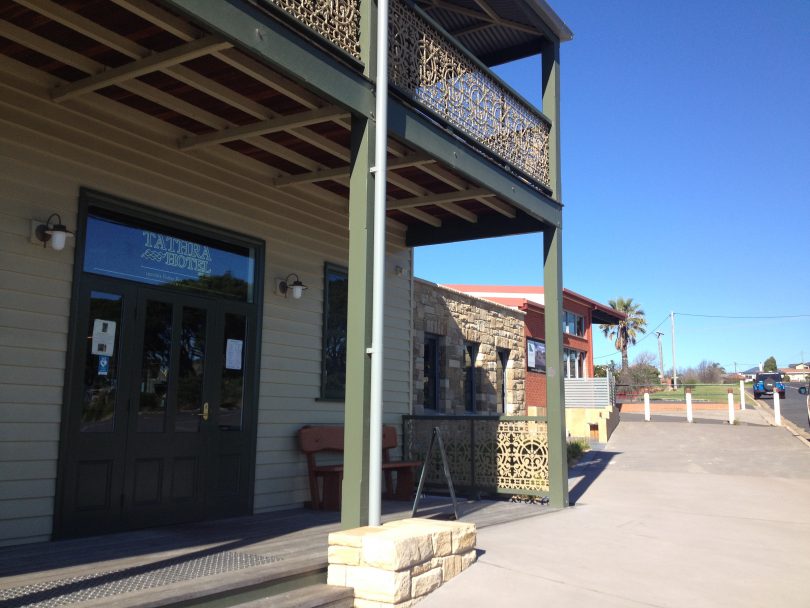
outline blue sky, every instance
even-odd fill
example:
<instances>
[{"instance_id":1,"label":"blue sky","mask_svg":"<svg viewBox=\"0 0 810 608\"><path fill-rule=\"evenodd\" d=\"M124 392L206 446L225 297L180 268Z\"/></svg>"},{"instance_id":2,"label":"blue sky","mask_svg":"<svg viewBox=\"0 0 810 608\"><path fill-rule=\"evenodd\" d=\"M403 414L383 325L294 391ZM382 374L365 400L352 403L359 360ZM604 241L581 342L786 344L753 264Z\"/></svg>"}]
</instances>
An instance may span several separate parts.
<instances>
[{"instance_id":1,"label":"blue sky","mask_svg":"<svg viewBox=\"0 0 810 608\"><path fill-rule=\"evenodd\" d=\"M604 303L619 296L635 298L645 310L650 331L663 320L665 366L671 367L669 311L676 311L677 364L679 368L708 360L745 370L772 355L781 366L810 358L810 0L728 0L661 2L618 0L551 0L551 5L575 33L574 40L562 45L562 138L564 222L564 286ZM542 239L538 234L416 249L416 276L442 283L542 284ZM500 77L540 107L539 57L499 67ZM601 337L594 340L597 363L609 361L615 348ZM658 352L654 335L629 350L631 360L641 352ZM695 317L677 313L747 317L806 316L793 318L746 319Z\"/></svg>"}]
</instances>

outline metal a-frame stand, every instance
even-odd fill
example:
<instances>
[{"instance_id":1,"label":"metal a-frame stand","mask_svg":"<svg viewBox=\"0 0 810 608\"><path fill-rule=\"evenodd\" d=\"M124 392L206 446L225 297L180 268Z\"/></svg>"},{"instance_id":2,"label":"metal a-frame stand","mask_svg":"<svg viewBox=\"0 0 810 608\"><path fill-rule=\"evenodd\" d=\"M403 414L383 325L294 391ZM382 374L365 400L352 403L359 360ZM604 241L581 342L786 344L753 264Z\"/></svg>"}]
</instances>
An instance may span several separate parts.
<instances>
[{"instance_id":1,"label":"metal a-frame stand","mask_svg":"<svg viewBox=\"0 0 810 608\"><path fill-rule=\"evenodd\" d=\"M444 475L446 480L452 501L454 519L458 521L459 515L455 493L443 441L439 427L434 427L428 449L425 456L423 465L412 511L412 517L416 517L419 502L427 475L428 467L434 446L438 441L439 451L441 456Z\"/></svg>"}]
</instances>

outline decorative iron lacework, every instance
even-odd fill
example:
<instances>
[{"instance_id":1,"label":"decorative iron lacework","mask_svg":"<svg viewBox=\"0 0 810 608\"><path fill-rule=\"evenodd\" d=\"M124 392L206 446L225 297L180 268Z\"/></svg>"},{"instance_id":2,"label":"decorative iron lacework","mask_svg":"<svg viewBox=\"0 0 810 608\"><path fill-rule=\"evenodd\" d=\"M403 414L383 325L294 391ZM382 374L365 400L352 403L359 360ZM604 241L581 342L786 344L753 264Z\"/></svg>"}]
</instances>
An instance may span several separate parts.
<instances>
[{"instance_id":1,"label":"decorative iron lacework","mask_svg":"<svg viewBox=\"0 0 810 608\"><path fill-rule=\"evenodd\" d=\"M539 495L549 491L548 458L548 432L546 422L542 420L475 417L471 418L431 417L421 418L405 417L405 435L409 458L424 459L434 426L440 428L454 485L492 492ZM441 459L435 451L429 464L427 482L443 486L445 482L441 465Z\"/></svg>"},{"instance_id":2,"label":"decorative iron lacework","mask_svg":"<svg viewBox=\"0 0 810 608\"><path fill-rule=\"evenodd\" d=\"M360 19L359 0L267 0L348 53L360 61Z\"/></svg>"},{"instance_id":3,"label":"decorative iron lacework","mask_svg":"<svg viewBox=\"0 0 810 608\"><path fill-rule=\"evenodd\" d=\"M549 160L549 125L538 113L507 91L432 26L400 0L392 0L390 4L389 43L389 80L424 106L546 187L550 189Z\"/></svg>"}]
</instances>

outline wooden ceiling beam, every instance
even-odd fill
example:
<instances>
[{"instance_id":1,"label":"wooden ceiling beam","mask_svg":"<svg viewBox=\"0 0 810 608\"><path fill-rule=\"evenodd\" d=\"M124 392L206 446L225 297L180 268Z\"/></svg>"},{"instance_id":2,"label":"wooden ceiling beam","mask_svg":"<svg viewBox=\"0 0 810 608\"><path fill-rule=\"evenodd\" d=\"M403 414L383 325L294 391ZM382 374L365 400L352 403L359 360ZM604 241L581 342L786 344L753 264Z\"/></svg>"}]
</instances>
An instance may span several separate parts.
<instances>
[{"instance_id":1,"label":"wooden ceiling beam","mask_svg":"<svg viewBox=\"0 0 810 608\"><path fill-rule=\"evenodd\" d=\"M49 0L19 0L19 3L41 14L102 44L136 60L147 57L152 54L150 50L125 37L104 28L90 20ZM280 116L264 106L241 95L213 80L203 76L192 70L183 66L178 65L162 70L167 74L176 79L248 114L259 120L266 120ZM339 154L338 158L348 158L346 151L330 140L304 127L290 131L293 135L333 155ZM275 154L298 164L303 157L282 146L276 146L286 153L275 152ZM311 171L326 167L309 162L310 166L300 165ZM261 147L255 142L266 138L256 138L247 143ZM187 32L184 37L191 35ZM299 160L292 160L293 156Z\"/></svg>"},{"instance_id":2,"label":"wooden ceiling beam","mask_svg":"<svg viewBox=\"0 0 810 608\"><path fill-rule=\"evenodd\" d=\"M345 166L332 169L328 169L280 177L274 181L274 185L278 187L307 184L328 180L336 180L342 181L350 176L350 168Z\"/></svg>"},{"instance_id":3,"label":"wooden ceiling beam","mask_svg":"<svg viewBox=\"0 0 810 608\"><path fill-rule=\"evenodd\" d=\"M344 117L348 113L332 106L275 118L237 127L230 127L217 132L196 136L188 136L183 138L179 145L180 149L186 150L238 140L248 137L260 136L289 130L298 127L321 123L340 117Z\"/></svg>"},{"instance_id":4,"label":"wooden ceiling beam","mask_svg":"<svg viewBox=\"0 0 810 608\"><path fill-rule=\"evenodd\" d=\"M452 203L465 200L476 199L480 197L490 197L495 195L489 189L483 188L473 188L471 189L439 194L433 194L429 195L389 201L388 208L393 209L402 210L431 205L438 205L446 203Z\"/></svg>"},{"instance_id":5,"label":"wooden ceiling beam","mask_svg":"<svg viewBox=\"0 0 810 608\"><path fill-rule=\"evenodd\" d=\"M403 209L401 211L419 220L436 228L441 227L442 223L440 219L430 214L415 208L409 208Z\"/></svg>"},{"instance_id":6,"label":"wooden ceiling beam","mask_svg":"<svg viewBox=\"0 0 810 608\"><path fill-rule=\"evenodd\" d=\"M169 68L232 46L230 42L226 41L219 36L213 35L195 41L182 44L169 50L151 55L116 68L107 69L86 78L67 84L54 87L51 92L52 101L60 102L110 86L116 85L126 81L134 80L140 76Z\"/></svg>"},{"instance_id":7,"label":"wooden ceiling beam","mask_svg":"<svg viewBox=\"0 0 810 608\"><path fill-rule=\"evenodd\" d=\"M422 165L420 169L438 179L460 190L469 189L470 185L464 180L438 164ZM476 197L475 200L485 205L504 216L511 219L516 218L516 212L515 208L493 197Z\"/></svg>"}]
</instances>

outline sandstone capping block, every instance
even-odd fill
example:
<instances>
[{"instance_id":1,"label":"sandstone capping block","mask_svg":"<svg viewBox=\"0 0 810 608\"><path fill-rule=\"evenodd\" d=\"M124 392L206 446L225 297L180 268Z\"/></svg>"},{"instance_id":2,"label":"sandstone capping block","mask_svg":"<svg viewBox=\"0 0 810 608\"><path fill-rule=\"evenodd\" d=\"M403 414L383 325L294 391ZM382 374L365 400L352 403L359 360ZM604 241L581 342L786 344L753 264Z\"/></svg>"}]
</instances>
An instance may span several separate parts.
<instances>
[{"instance_id":1,"label":"sandstone capping block","mask_svg":"<svg viewBox=\"0 0 810 608\"><path fill-rule=\"evenodd\" d=\"M387 523L383 526L358 528L329 534L329 559L328 584L354 588L354 606L358 608L407 608L461 572L475 561L476 526L472 523L414 518Z\"/></svg>"},{"instance_id":2,"label":"sandstone capping block","mask_svg":"<svg viewBox=\"0 0 810 608\"><path fill-rule=\"evenodd\" d=\"M433 557L433 545L430 533L416 533L422 531L417 529L406 529L390 528L382 533L370 534L363 539L362 552L362 561L367 565L387 570L398 571L423 563Z\"/></svg>"}]
</instances>

